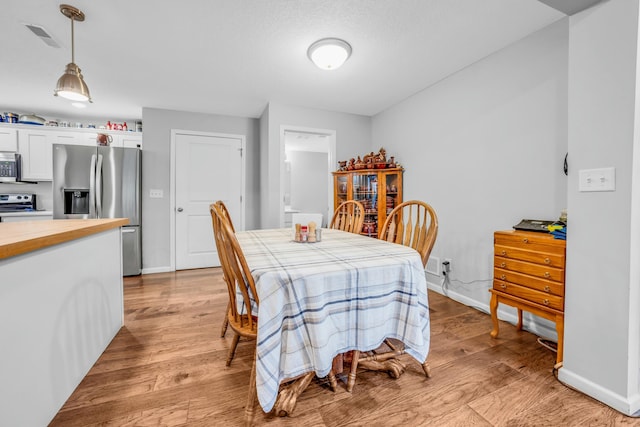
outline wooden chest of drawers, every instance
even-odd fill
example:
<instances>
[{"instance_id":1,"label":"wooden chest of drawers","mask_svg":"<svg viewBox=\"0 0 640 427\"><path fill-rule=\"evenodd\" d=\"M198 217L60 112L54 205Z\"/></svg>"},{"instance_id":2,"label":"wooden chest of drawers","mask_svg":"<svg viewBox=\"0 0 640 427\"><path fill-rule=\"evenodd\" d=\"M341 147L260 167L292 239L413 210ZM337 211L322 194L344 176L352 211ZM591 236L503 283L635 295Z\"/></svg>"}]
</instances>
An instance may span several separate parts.
<instances>
[{"instance_id":1,"label":"wooden chest of drawers","mask_svg":"<svg viewBox=\"0 0 640 427\"><path fill-rule=\"evenodd\" d=\"M517 308L518 314L518 330L522 329L522 310L526 311L555 322L558 337L557 356L557 363L562 362L563 354L564 293L566 241L554 239L552 235L543 233L516 231L496 231L494 235L494 278L490 305L493 327L491 337L496 338L499 332L499 325L497 311L500 302Z\"/></svg>"}]
</instances>

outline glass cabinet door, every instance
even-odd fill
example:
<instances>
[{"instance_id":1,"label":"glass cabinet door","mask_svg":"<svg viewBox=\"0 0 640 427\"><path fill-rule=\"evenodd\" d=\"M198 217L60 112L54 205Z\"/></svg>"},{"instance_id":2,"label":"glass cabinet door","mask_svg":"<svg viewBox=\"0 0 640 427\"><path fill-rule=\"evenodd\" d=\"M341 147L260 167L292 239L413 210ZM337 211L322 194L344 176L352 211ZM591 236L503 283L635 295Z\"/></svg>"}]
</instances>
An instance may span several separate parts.
<instances>
[{"instance_id":1,"label":"glass cabinet door","mask_svg":"<svg viewBox=\"0 0 640 427\"><path fill-rule=\"evenodd\" d=\"M365 217L363 227L361 234L374 237L377 236L378 228L378 173L366 174L368 173L353 174L353 199L362 203L365 213Z\"/></svg>"}]
</instances>

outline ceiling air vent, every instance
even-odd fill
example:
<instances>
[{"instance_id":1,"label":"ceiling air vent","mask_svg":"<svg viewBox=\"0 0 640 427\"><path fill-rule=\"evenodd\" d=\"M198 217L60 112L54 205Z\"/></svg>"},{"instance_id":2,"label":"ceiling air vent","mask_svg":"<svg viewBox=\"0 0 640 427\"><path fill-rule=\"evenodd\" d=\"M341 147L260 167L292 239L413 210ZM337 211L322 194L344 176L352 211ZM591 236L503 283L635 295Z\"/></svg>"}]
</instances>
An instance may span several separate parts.
<instances>
[{"instance_id":1,"label":"ceiling air vent","mask_svg":"<svg viewBox=\"0 0 640 427\"><path fill-rule=\"evenodd\" d=\"M60 48L60 46L46 30L42 27L37 25L31 24L24 24L27 28L43 41L46 45L56 48Z\"/></svg>"}]
</instances>

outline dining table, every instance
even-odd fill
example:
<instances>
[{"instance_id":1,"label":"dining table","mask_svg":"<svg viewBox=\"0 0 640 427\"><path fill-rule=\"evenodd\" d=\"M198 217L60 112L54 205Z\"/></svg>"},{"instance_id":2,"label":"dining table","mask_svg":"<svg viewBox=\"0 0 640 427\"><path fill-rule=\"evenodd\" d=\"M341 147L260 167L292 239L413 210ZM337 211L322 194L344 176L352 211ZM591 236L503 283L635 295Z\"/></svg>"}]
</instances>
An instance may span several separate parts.
<instances>
[{"instance_id":1,"label":"dining table","mask_svg":"<svg viewBox=\"0 0 640 427\"><path fill-rule=\"evenodd\" d=\"M335 357L352 350L371 351L381 346L385 339L392 338L403 342L406 352L421 363L425 362L430 345L430 325L425 271L418 252L409 247L339 230L321 228L321 240L314 242L296 242L291 228L238 231L236 236L256 285L259 303L254 309L258 319L256 350L254 370L256 389L249 392L256 393L261 407L266 413L274 409L281 384L289 380L313 373L321 379L329 374Z\"/></svg>"}]
</instances>

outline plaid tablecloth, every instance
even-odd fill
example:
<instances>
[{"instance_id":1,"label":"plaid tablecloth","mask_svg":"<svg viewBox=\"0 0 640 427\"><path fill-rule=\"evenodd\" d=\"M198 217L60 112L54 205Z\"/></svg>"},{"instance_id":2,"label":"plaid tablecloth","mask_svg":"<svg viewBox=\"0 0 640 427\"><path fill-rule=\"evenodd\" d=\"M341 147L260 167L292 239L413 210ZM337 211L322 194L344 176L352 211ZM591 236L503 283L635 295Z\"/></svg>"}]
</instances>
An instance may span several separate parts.
<instances>
[{"instance_id":1,"label":"plaid tablecloth","mask_svg":"<svg viewBox=\"0 0 640 427\"><path fill-rule=\"evenodd\" d=\"M321 378L329 374L334 356L355 349L366 351L376 349L387 337L399 339L405 344L407 352L421 363L425 360L429 349L430 333L426 278L419 254L411 248L337 230L323 229L321 243L295 243L291 228L238 232L237 237L255 281L260 301L258 319L256 382L258 399L265 412L270 411L275 403L280 383L313 370Z\"/></svg>"}]
</instances>

